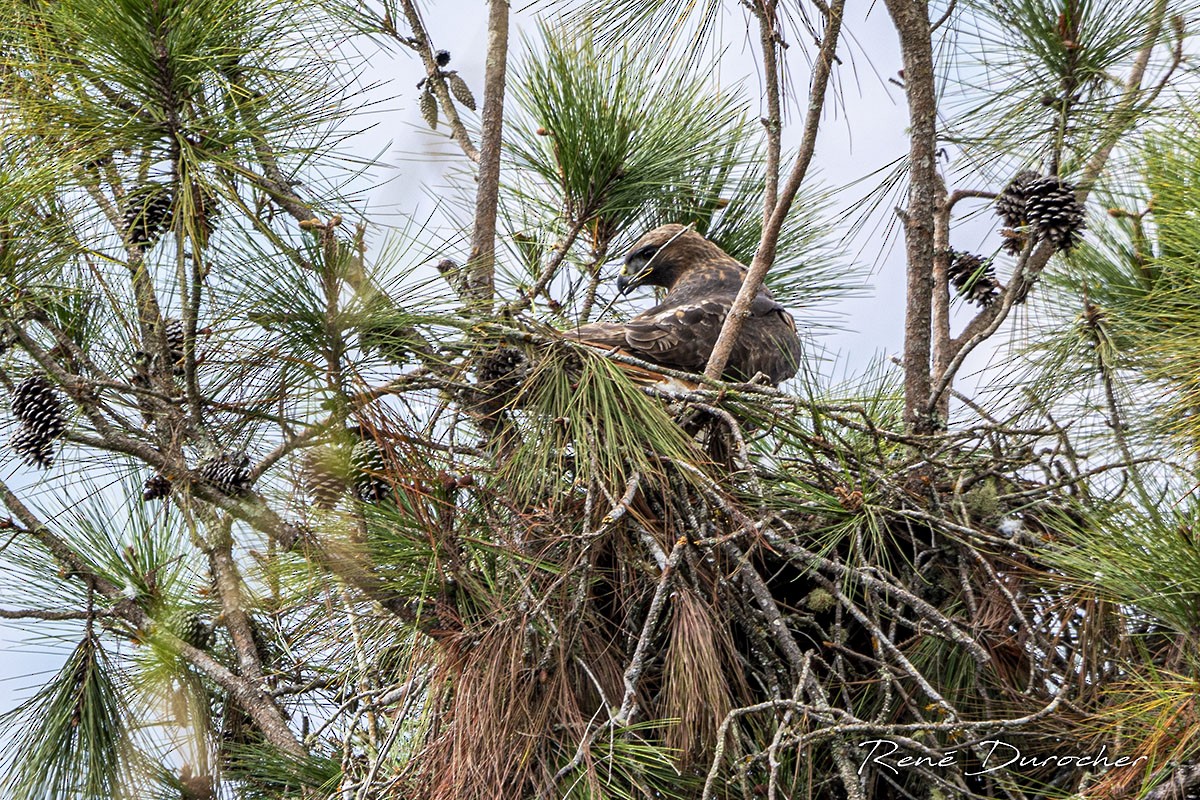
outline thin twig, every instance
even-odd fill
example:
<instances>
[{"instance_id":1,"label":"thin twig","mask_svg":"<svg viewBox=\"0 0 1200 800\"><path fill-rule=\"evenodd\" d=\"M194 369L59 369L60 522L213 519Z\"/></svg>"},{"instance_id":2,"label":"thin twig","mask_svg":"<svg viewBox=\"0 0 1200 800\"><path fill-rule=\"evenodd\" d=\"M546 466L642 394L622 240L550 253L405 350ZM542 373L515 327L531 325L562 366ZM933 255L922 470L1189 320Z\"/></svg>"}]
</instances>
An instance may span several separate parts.
<instances>
[{"instance_id":1,"label":"thin twig","mask_svg":"<svg viewBox=\"0 0 1200 800\"><path fill-rule=\"evenodd\" d=\"M528 307L544 290L557 273L570 249L585 225L587 220L580 219L573 222L562 240L554 248L542 271L531 288L516 300L508 304L505 311L509 314L514 314Z\"/></svg>"},{"instance_id":2,"label":"thin twig","mask_svg":"<svg viewBox=\"0 0 1200 800\"><path fill-rule=\"evenodd\" d=\"M957 0L950 0L950 1L945 11L939 19L930 25L929 29L931 34L948 21L955 10L957 5Z\"/></svg>"},{"instance_id":3,"label":"thin twig","mask_svg":"<svg viewBox=\"0 0 1200 800\"><path fill-rule=\"evenodd\" d=\"M781 102L781 82L779 74L777 13L776 0L759 0L752 8L759 25L761 54L764 71L763 79L767 103L767 116L762 121L766 129L767 151L766 149L763 225L768 225L776 207L780 167L782 123Z\"/></svg>"},{"instance_id":4,"label":"thin twig","mask_svg":"<svg viewBox=\"0 0 1200 800\"><path fill-rule=\"evenodd\" d=\"M426 71L426 80L429 81L438 100L439 109L444 113L451 132L451 136L470 160L480 164L480 152L472 140L458 112L440 68L436 62L436 55L429 35L414 0L401 0L401 4L406 19L413 34L411 38L401 36L392 25L384 25L384 31L398 41L414 49L421 58Z\"/></svg>"}]
</instances>

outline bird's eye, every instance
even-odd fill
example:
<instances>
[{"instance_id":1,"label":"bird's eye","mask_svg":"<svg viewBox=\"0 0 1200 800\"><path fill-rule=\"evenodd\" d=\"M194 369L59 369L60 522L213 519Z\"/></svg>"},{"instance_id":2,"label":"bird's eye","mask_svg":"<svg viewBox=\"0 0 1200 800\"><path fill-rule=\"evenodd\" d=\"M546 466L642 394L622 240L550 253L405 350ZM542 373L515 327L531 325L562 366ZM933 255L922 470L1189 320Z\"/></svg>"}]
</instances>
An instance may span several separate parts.
<instances>
[{"instance_id":1,"label":"bird's eye","mask_svg":"<svg viewBox=\"0 0 1200 800\"><path fill-rule=\"evenodd\" d=\"M654 245L646 245L638 250L633 257L643 260L649 260L654 255L658 248Z\"/></svg>"}]
</instances>

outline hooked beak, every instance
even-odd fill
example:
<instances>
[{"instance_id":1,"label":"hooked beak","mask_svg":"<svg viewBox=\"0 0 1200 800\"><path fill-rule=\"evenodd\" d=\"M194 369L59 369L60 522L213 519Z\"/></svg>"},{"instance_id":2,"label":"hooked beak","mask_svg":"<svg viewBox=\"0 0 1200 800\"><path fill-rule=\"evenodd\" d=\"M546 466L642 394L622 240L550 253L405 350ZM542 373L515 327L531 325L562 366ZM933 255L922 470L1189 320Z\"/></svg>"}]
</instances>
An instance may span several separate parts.
<instances>
[{"instance_id":1,"label":"hooked beak","mask_svg":"<svg viewBox=\"0 0 1200 800\"><path fill-rule=\"evenodd\" d=\"M616 281L618 296L626 294L636 285L640 275L630 274L628 263L622 258L618 258L605 262L603 268L610 268L619 267L621 271Z\"/></svg>"},{"instance_id":2,"label":"hooked beak","mask_svg":"<svg viewBox=\"0 0 1200 800\"><path fill-rule=\"evenodd\" d=\"M618 295L623 295L635 288L642 285L643 281L651 274L651 267L643 261L639 259L635 260L626 260L624 270L617 280Z\"/></svg>"}]
</instances>

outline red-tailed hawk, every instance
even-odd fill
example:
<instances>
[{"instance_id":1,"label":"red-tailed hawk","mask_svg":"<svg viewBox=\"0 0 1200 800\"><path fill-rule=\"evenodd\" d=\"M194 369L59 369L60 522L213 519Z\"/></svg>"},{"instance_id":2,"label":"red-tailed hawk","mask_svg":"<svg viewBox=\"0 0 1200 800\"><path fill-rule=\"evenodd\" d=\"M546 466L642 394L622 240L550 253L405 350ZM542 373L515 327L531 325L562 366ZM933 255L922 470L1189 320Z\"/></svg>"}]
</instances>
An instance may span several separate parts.
<instances>
[{"instance_id":1,"label":"red-tailed hawk","mask_svg":"<svg viewBox=\"0 0 1200 800\"><path fill-rule=\"evenodd\" d=\"M746 268L703 236L676 223L654 228L635 243L626 258L624 271L617 285L622 294L639 285L663 286L668 291L661 303L623 323L590 323L564 333L569 336L599 347L620 348L644 360L668 367L702 374L725 319L742 284ZM762 373L774 386L797 373L801 348L793 318L764 287L757 293L722 377L735 380L747 381Z\"/></svg>"}]
</instances>

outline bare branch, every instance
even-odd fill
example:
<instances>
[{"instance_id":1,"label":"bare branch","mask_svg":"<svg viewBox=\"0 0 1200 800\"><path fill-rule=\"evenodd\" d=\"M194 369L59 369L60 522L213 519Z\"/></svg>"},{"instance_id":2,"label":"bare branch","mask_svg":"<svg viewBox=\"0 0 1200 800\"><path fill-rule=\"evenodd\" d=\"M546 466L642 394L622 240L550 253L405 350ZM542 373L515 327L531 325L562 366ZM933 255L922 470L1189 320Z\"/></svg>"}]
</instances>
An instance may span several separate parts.
<instances>
[{"instance_id":1,"label":"bare branch","mask_svg":"<svg viewBox=\"0 0 1200 800\"><path fill-rule=\"evenodd\" d=\"M255 642L251 622L243 606L242 597L242 577L233 556L232 517L224 514L224 519L219 520L213 519L208 526L211 540L207 547L210 567L221 608L221 617L232 639L240 673L258 685L263 682L263 664Z\"/></svg>"},{"instance_id":2,"label":"bare branch","mask_svg":"<svg viewBox=\"0 0 1200 800\"><path fill-rule=\"evenodd\" d=\"M478 181L471 252L467 267L467 291L479 303L490 303L494 289L494 273L496 222L498 210L504 97L506 88L509 12L509 0L489 0L488 40L483 103L481 118L481 136Z\"/></svg>"},{"instance_id":3,"label":"bare branch","mask_svg":"<svg viewBox=\"0 0 1200 800\"><path fill-rule=\"evenodd\" d=\"M114 616L113 612L105 610L77 611L64 610L56 611L36 609L0 609L0 619L20 620L25 619L32 619L48 621L83 620L91 618Z\"/></svg>"},{"instance_id":4,"label":"bare branch","mask_svg":"<svg viewBox=\"0 0 1200 800\"><path fill-rule=\"evenodd\" d=\"M761 54L764 70L763 77L767 103L767 116L762 121L766 130L766 148L763 225L764 229L769 223L777 203L780 166L782 124L781 101L781 82L779 72L778 45L778 29L776 0L759 0L752 8L759 25Z\"/></svg>"},{"instance_id":5,"label":"bare branch","mask_svg":"<svg viewBox=\"0 0 1200 800\"><path fill-rule=\"evenodd\" d=\"M815 150L817 134L840 35L845 0L835 0L830 7L823 36L814 66L810 96L800 148L791 172L781 192L768 222L764 226L758 249L723 325L705 370L705 377L717 381L723 373L746 318L751 303L761 289L766 275L775 259L780 231L807 172Z\"/></svg>"},{"instance_id":6,"label":"bare branch","mask_svg":"<svg viewBox=\"0 0 1200 800\"><path fill-rule=\"evenodd\" d=\"M905 424L911 431L926 432L934 428L927 405L931 376L935 214L939 198L944 197L944 186L936 168L937 138L937 91L927 3L920 0L887 0L886 4L899 36L904 68L904 84L909 110L910 130L908 205L903 216L906 246L906 301L904 353Z\"/></svg>"}]
</instances>

